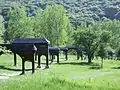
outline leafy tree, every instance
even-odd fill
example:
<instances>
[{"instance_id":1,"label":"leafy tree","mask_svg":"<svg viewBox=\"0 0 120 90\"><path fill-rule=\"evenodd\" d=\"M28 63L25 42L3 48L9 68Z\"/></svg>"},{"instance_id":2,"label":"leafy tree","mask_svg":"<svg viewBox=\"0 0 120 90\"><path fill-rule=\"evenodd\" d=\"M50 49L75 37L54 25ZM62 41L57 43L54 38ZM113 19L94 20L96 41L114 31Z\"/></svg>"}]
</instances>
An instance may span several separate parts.
<instances>
[{"instance_id":1,"label":"leafy tree","mask_svg":"<svg viewBox=\"0 0 120 90\"><path fill-rule=\"evenodd\" d=\"M103 45L102 44L99 48L98 53L97 51L97 56L99 56L103 59L106 57L105 46Z\"/></svg>"},{"instance_id":2,"label":"leafy tree","mask_svg":"<svg viewBox=\"0 0 120 90\"><path fill-rule=\"evenodd\" d=\"M81 22L83 22L87 20L91 17L92 18L96 21L96 20L98 21L103 17L105 17L111 19L118 19L118 20L120 19L119 12L120 8L119 7L119 0L8 0L6 1L7 0L3 0L0 2L0 6L5 6L3 5L10 6L17 5L21 2L19 1L23 2L21 3L26 5L29 4L33 3L32 4L32 5L36 3L33 2L37 1L40 2L41 6L46 3L53 2L58 4L63 5L69 14L71 18L71 21L75 21L77 20ZM81 13L85 14L83 15L79 14Z\"/></svg>"},{"instance_id":3,"label":"leafy tree","mask_svg":"<svg viewBox=\"0 0 120 90\"><path fill-rule=\"evenodd\" d=\"M28 37L34 37L33 26L34 22L33 24L32 20L34 18L28 17L27 18L27 14L25 10L27 9L23 6L19 6L21 7L15 7L15 8L10 10L9 15L8 30L7 29L8 35L8 41L10 41L10 42L17 38Z\"/></svg>"},{"instance_id":4,"label":"leafy tree","mask_svg":"<svg viewBox=\"0 0 120 90\"><path fill-rule=\"evenodd\" d=\"M2 16L0 14L0 42L3 42L3 38L4 28L3 20L4 20Z\"/></svg>"},{"instance_id":5,"label":"leafy tree","mask_svg":"<svg viewBox=\"0 0 120 90\"><path fill-rule=\"evenodd\" d=\"M112 20L109 20L101 22L101 26L100 24L101 30L111 31L112 32L112 36L110 41L110 45L113 49L117 49L115 48L119 47L120 43L120 21L115 20L111 21Z\"/></svg>"},{"instance_id":6,"label":"leafy tree","mask_svg":"<svg viewBox=\"0 0 120 90\"><path fill-rule=\"evenodd\" d=\"M118 60L120 60L120 48L118 48L116 52L117 61Z\"/></svg>"},{"instance_id":7,"label":"leafy tree","mask_svg":"<svg viewBox=\"0 0 120 90\"><path fill-rule=\"evenodd\" d=\"M38 22L34 24L36 25L35 26L34 31L38 33L35 33L36 38L37 37L42 37L40 36L48 38L50 41L52 46L66 45L65 44L67 43L68 39L68 33L70 33L70 25L68 17L63 6L55 4L50 4L52 5L47 5L46 9L45 9L43 13L41 9L40 8L36 16L35 17L35 22Z\"/></svg>"},{"instance_id":8,"label":"leafy tree","mask_svg":"<svg viewBox=\"0 0 120 90\"><path fill-rule=\"evenodd\" d=\"M91 63L92 58L94 57L94 53L97 51L98 47L104 43L107 43L110 38L110 32L108 31L102 31L98 26L97 28L95 25L88 27L83 27L77 30L79 31L75 32L74 36L75 44L76 45L82 47L83 49L86 53L88 57L88 63Z\"/></svg>"},{"instance_id":9,"label":"leafy tree","mask_svg":"<svg viewBox=\"0 0 120 90\"><path fill-rule=\"evenodd\" d=\"M97 52L97 58L98 56L101 57L101 68L103 68L103 58L104 60L106 56L106 52L105 47L102 43L99 47L98 51Z\"/></svg>"}]
</instances>

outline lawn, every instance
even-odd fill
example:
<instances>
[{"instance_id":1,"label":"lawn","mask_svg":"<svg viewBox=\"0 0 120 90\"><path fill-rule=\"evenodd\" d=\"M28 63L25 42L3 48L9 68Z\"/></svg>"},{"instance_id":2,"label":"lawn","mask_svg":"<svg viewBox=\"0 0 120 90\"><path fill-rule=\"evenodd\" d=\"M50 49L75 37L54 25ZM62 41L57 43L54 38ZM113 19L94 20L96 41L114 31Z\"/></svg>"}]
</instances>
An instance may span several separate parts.
<instances>
[{"instance_id":1,"label":"lawn","mask_svg":"<svg viewBox=\"0 0 120 90\"><path fill-rule=\"evenodd\" d=\"M120 71L119 67L120 65L120 61L112 60L104 60L104 65L103 69L100 69L99 67L101 63L101 60L94 60L92 64L87 64L85 60L81 61L82 60L76 60L76 57L74 56L69 56L69 60L65 61L63 56L60 57L63 57L59 60L61 61L60 64L56 64L56 62L55 62L51 64L49 69L36 69L34 74L31 73L31 64L30 62L26 62L26 70L25 75L19 75L21 72L21 61L19 57L18 56L18 60L17 67L13 66L13 55L5 54L7 55L4 55L0 56L0 77L4 76L3 77L5 78L0 78L0 90L120 90ZM37 67L37 62L35 66ZM44 62L44 61L45 60L41 61Z\"/></svg>"}]
</instances>

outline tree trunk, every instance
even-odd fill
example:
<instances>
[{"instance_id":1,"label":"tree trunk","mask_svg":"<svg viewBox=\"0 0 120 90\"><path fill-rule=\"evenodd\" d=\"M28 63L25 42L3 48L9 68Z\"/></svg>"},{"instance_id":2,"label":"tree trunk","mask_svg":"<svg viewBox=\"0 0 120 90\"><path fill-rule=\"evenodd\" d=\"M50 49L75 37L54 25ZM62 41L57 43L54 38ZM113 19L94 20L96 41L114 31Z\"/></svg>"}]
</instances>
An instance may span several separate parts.
<instances>
[{"instance_id":1,"label":"tree trunk","mask_svg":"<svg viewBox=\"0 0 120 90\"><path fill-rule=\"evenodd\" d=\"M88 63L91 63L93 59L94 56L92 52L89 52L88 55Z\"/></svg>"},{"instance_id":2,"label":"tree trunk","mask_svg":"<svg viewBox=\"0 0 120 90\"><path fill-rule=\"evenodd\" d=\"M101 64L101 68L103 68L103 59L102 57Z\"/></svg>"},{"instance_id":3,"label":"tree trunk","mask_svg":"<svg viewBox=\"0 0 120 90\"><path fill-rule=\"evenodd\" d=\"M89 53L88 55L88 63L89 63L93 62L91 61L92 59L91 55Z\"/></svg>"}]
</instances>

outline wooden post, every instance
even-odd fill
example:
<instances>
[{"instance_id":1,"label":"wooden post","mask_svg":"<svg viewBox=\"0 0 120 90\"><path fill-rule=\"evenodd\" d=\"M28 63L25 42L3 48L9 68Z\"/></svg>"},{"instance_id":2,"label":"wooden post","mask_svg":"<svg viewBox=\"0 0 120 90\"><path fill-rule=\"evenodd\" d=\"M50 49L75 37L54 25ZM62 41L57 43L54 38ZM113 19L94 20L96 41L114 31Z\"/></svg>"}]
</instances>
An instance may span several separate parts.
<instances>
[{"instance_id":1,"label":"wooden post","mask_svg":"<svg viewBox=\"0 0 120 90\"><path fill-rule=\"evenodd\" d=\"M77 51L77 60L79 60L79 51Z\"/></svg>"},{"instance_id":2,"label":"wooden post","mask_svg":"<svg viewBox=\"0 0 120 90\"><path fill-rule=\"evenodd\" d=\"M35 60L37 60L37 53L35 53Z\"/></svg>"},{"instance_id":3,"label":"wooden post","mask_svg":"<svg viewBox=\"0 0 120 90\"><path fill-rule=\"evenodd\" d=\"M17 64L17 60L16 53L14 53L14 66L18 65Z\"/></svg>"},{"instance_id":4,"label":"wooden post","mask_svg":"<svg viewBox=\"0 0 120 90\"><path fill-rule=\"evenodd\" d=\"M53 62L54 56L53 54L52 57L51 62Z\"/></svg>"},{"instance_id":5,"label":"wooden post","mask_svg":"<svg viewBox=\"0 0 120 90\"><path fill-rule=\"evenodd\" d=\"M49 64L48 55L46 55L46 68L49 68Z\"/></svg>"},{"instance_id":6,"label":"wooden post","mask_svg":"<svg viewBox=\"0 0 120 90\"><path fill-rule=\"evenodd\" d=\"M34 56L33 54L32 66L32 73L36 72L35 71L34 68L35 70L34 63Z\"/></svg>"},{"instance_id":7,"label":"wooden post","mask_svg":"<svg viewBox=\"0 0 120 90\"><path fill-rule=\"evenodd\" d=\"M25 61L22 57L22 71L21 75L25 73Z\"/></svg>"},{"instance_id":8,"label":"wooden post","mask_svg":"<svg viewBox=\"0 0 120 90\"><path fill-rule=\"evenodd\" d=\"M68 59L67 50L66 52L65 50L65 57L67 61Z\"/></svg>"},{"instance_id":9,"label":"wooden post","mask_svg":"<svg viewBox=\"0 0 120 90\"><path fill-rule=\"evenodd\" d=\"M41 68L41 61L40 57L41 57L38 53L38 66L36 67Z\"/></svg>"},{"instance_id":10,"label":"wooden post","mask_svg":"<svg viewBox=\"0 0 120 90\"><path fill-rule=\"evenodd\" d=\"M59 53L57 56L57 62L59 65Z\"/></svg>"}]
</instances>

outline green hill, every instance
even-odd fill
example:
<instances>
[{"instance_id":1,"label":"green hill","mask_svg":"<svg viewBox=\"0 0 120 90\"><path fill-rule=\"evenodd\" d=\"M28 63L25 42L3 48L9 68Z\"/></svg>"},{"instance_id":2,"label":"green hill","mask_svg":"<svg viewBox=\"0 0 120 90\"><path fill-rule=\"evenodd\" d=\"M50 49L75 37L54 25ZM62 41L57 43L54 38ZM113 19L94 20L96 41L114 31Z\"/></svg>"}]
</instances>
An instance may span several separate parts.
<instances>
[{"instance_id":1,"label":"green hill","mask_svg":"<svg viewBox=\"0 0 120 90\"><path fill-rule=\"evenodd\" d=\"M78 23L76 24L81 24L83 22L89 22L100 21L106 19L116 19L120 20L120 0L31 0L32 1L37 1L41 3L41 4L54 2L55 3L63 5L68 13L71 20L71 22ZM13 4L13 1L17 2L18 3L20 1L24 1L24 0L8 0L9 2L11 1ZM29 1L31 1L29 0L27 0Z\"/></svg>"},{"instance_id":2,"label":"green hill","mask_svg":"<svg viewBox=\"0 0 120 90\"><path fill-rule=\"evenodd\" d=\"M120 20L120 0L41 0L40 2L44 3L53 2L60 4L62 4L66 9L70 17L72 22L76 22L78 24L82 23L80 22L84 22L89 21L87 22L100 21L106 19L116 19Z\"/></svg>"}]
</instances>

